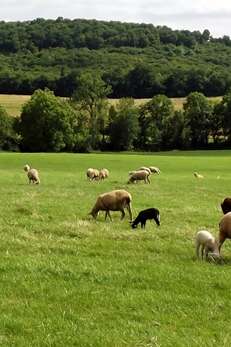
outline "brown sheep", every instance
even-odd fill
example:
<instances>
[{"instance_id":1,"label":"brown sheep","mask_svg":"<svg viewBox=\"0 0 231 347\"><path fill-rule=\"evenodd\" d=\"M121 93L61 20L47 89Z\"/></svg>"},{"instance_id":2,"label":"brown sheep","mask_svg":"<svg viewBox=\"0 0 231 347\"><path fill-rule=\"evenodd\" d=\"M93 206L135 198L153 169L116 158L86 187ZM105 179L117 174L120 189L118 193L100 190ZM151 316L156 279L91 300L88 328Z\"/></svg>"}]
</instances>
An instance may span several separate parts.
<instances>
[{"instance_id":1,"label":"brown sheep","mask_svg":"<svg viewBox=\"0 0 231 347\"><path fill-rule=\"evenodd\" d=\"M127 209L129 213L130 219L132 222L132 217L131 204L132 198L130 194L125 190L114 190L110 192L109 192L99 195L94 206L91 211L90 214L96 219L97 216L99 211L106 211L105 216L105 221L108 215L111 221L112 220L111 218L110 211L121 211L121 220L123 219L125 215L124 208L128 208Z\"/></svg>"},{"instance_id":2,"label":"brown sheep","mask_svg":"<svg viewBox=\"0 0 231 347\"><path fill-rule=\"evenodd\" d=\"M224 214L229 213L227 212L231 212L231 198L227 197L228 198L225 198L221 204L221 207Z\"/></svg>"},{"instance_id":3,"label":"brown sheep","mask_svg":"<svg viewBox=\"0 0 231 347\"><path fill-rule=\"evenodd\" d=\"M219 224L219 236L218 240L219 248L219 253L221 248L221 247L224 242L227 238L230 239L231 237L231 212L227 212L222 218Z\"/></svg>"},{"instance_id":4,"label":"brown sheep","mask_svg":"<svg viewBox=\"0 0 231 347\"><path fill-rule=\"evenodd\" d=\"M150 183L150 182L149 178L150 174L148 171L144 170L139 170L141 171L136 171L132 174L131 174L129 178L128 183L136 183L136 181L143 180L144 180L145 183Z\"/></svg>"},{"instance_id":5,"label":"brown sheep","mask_svg":"<svg viewBox=\"0 0 231 347\"><path fill-rule=\"evenodd\" d=\"M24 166L24 171L27 172L28 180L29 178L29 183L40 184L40 181L38 171L36 169L30 168L29 164Z\"/></svg>"}]
</instances>

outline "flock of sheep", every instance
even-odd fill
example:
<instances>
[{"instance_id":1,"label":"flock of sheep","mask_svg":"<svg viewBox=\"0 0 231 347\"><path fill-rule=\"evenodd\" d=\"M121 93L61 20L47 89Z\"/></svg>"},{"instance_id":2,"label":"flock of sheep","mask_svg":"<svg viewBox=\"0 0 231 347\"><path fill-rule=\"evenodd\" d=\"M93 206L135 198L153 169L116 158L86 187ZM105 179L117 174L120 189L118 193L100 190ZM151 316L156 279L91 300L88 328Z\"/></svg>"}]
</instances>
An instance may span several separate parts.
<instances>
[{"instance_id":1,"label":"flock of sheep","mask_svg":"<svg viewBox=\"0 0 231 347\"><path fill-rule=\"evenodd\" d=\"M90 213L96 220L99 211L105 211L105 221L107 216L111 219L110 211L121 211L121 221L125 215L124 209L126 208L128 211L132 228L136 228L140 222L141 228L145 228L146 222L148 220L153 220L159 227L160 223L160 214L158 209L154 208L149 208L139 212L138 216L132 221L132 211L131 207L132 197L130 193L125 190L121 189L119 190L115 190L99 195ZM196 255L199 259L201 253L201 259L204 260L204 253L206 260L211 259L214 261L221 260L220 250L222 245L227 238L231 240L231 198L227 197L221 204L221 207L224 214L219 224L219 233L217 241L210 232L206 230L202 230L198 231L195 238ZM149 176L154 173L160 174L159 168L151 166L152 167L141 167L137 170L129 172L129 178L128 183L135 183L138 181L142 180L146 183L150 183ZM109 177L109 170L104 168L99 170L97 169L89 168L86 173L87 177L90 181L97 180L103 180ZM38 171L28 165L24 165L24 170L27 174L30 183L39 184L40 182ZM194 171L194 177L199 178L203 178L203 176Z\"/></svg>"}]
</instances>

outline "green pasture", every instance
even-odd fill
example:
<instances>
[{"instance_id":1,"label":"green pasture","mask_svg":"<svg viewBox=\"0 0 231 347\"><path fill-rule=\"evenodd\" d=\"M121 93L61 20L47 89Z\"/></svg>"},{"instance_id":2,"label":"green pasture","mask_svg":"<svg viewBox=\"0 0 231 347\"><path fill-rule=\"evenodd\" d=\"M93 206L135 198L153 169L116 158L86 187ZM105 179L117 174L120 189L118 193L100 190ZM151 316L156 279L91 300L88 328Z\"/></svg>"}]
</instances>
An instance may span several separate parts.
<instances>
[{"instance_id":1,"label":"green pasture","mask_svg":"<svg viewBox=\"0 0 231 347\"><path fill-rule=\"evenodd\" d=\"M222 216L220 205L223 198L231 195L231 151L177 152L169 153L145 154L42 154L0 153L0 201L1 205L0 222L0 296L0 345L6 347L18 346L23 347L31 346L128 347L161 347L231 346L230 316L231 308L231 243L228 239L221 248L225 264L219 265L195 260L194 237L196 231L206 228L216 236L218 232L218 223ZM132 193L134 217L140 210L150 207L159 208L161 215L161 224L159 228L148 220L145 230L130 228L127 212L124 220L120 222L120 213L112 212L113 222L105 221L103 212L95 222L88 214L100 193L122 188ZM152 175L150 185L142 183L127 185L128 171L143 166L158 166L161 170L161 175ZM107 167L110 171L109 179L101 182L88 182L84 173L88 167ZM26 163L40 170L41 185L29 185L23 167ZM194 170L204 175L204 179L198 180L193 177Z\"/></svg>"}]
</instances>

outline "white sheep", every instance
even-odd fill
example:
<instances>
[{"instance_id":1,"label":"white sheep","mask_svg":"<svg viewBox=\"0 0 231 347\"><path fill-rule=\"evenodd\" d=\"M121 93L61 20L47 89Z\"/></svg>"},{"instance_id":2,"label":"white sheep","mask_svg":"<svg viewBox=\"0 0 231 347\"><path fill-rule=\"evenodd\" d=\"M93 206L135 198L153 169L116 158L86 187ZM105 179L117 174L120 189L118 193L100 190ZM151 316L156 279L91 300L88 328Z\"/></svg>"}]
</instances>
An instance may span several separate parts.
<instances>
[{"instance_id":1,"label":"white sheep","mask_svg":"<svg viewBox=\"0 0 231 347\"><path fill-rule=\"evenodd\" d=\"M144 170L150 173L151 174L152 173L150 169L150 168L143 166L144 167L140 167L137 171Z\"/></svg>"},{"instance_id":2,"label":"white sheep","mask_svg":"<svg viewBox=\"0 0 231 347\"><path fill-rule=\"evenodd\" d=\"M128 183L136 183L136 181L143 180L146 182L144 183L150 183L150 182L149 178L150 174L148 171L144 170L139 170L141 171L136 171L132 174L131 174L129 178Z\"/></svg>"},{"instance_id":3,"label":"white sheep","mask_svg":"<svg viewBox=\"0 0 231 347\"><path fill-rule=\"evenodd\" d=\"M125 190L115 190L99 195L94 206L91 211L90 214L96 219L97 216L99 211L105 211L105 221L108 215L111 221L112 220L111 218L110 211L121 211L121 219L123 219L125 215L124 208L128 208L127 209L129 213L130 219L132 222L132 217L131 204L132 198L130 193L129 193Z\"/></svg>"},{"instance_id":4,"label":"white sheep","mask_svg":"<svg viewBox=\"0 0 231 347\"><path fill-rule=\"evenodd\" d=\"M36 169L30 168L30 167L27 163L24 167L24 171L27 172L28 180L29 178L29 183L31 183L31 182L36 184L40 184L40 181L38 171Z\"/></svg>"},{"instance_id":5,"label":"white sheep","mask_svg":"<svg viewBox=\"0 0 231 347\"><path fill-rule=\"evenodd\" d=\"M99 178L99 170L91 168L88 168L86 174L88 179L91 180L98 180Z\"/></svg>"},{"instance_id":6,"label":"white sheep","mask_svg":"<svg viewBox=\"0 0 231 347\"><path fill-rule=\"evenodd\" d=\"M219 254L218 244L214 237L209 231L205 230L201 230L197 232L195 240L196 252L197 257L199 258L199 252L201 248L201 258L203 261L204 254L204 250L205 252L205 259L207 260L209 256L214 260L214 258L216 259L220 258L220 252Z\"/></svg>"},{"instance_id":7,"label":"white sheep","mask_svg":"<svg viewBox=\"0 0 231 347\"><path fill-rule=\"evenodd\" d=\"M104 180L104 179L109 177L109 170L105 168L101 169L99 171L99 178L100 180Z\"/></svg>"},{"instance_id":8,"label":"white sheep","mask_svg":"<svg viewBox=\"0 0 231 347\"><path fill-rule=\"evenodd\" d=\"M160 170L158 167L151 166L148 168L152 171L151 172L155 174L156 172L156 174L160 174L161 171Z\"/></svg>"},{"instance_id":9,"label":"white sheep","mask_svg":"<svg viewBox=\"0 0 231 347\"><path fill-rule=\"evenodd\" d=\"M204 178L204 176L196 172L193 173L195 178L202 179Z\"/></svg>"}]
</instances>

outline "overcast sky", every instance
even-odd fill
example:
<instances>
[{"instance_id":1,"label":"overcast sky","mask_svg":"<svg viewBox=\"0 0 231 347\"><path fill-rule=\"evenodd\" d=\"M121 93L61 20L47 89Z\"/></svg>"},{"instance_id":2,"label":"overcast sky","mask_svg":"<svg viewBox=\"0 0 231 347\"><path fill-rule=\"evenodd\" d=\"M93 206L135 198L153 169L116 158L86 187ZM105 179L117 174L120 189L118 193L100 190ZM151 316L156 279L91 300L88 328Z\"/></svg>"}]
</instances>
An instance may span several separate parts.
<instances>
[{"instance_id":1,"label":"overcast sky","mask_svg":"<svg viewBox=\"0 0 231 347\"><path fill-rule=\"evenodd\" d=\"M134 0L39 0L0 0L0 20L10 21L25 20L31 20L39 17L55 19L59 16L72 19L79 18L105 20L116 20L125 22L148 23L155 25L166 25L173 29L203 30L208 29L213 37L220 37L228 34L231 38L231 0Z\"/></svg>"}]
</instances>

